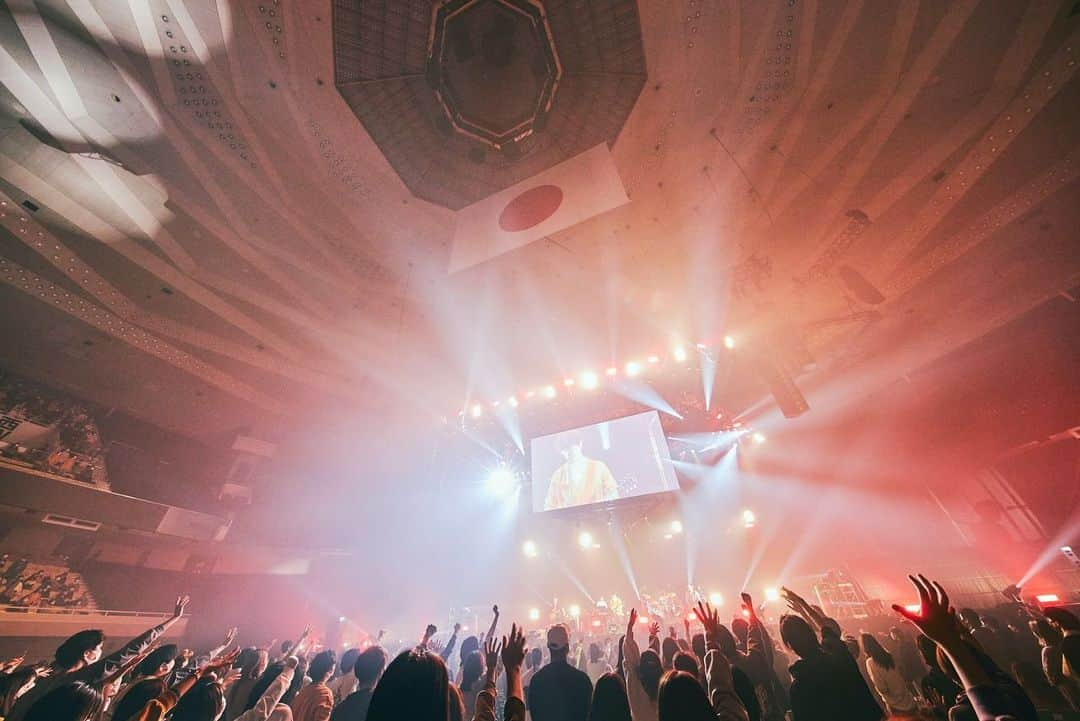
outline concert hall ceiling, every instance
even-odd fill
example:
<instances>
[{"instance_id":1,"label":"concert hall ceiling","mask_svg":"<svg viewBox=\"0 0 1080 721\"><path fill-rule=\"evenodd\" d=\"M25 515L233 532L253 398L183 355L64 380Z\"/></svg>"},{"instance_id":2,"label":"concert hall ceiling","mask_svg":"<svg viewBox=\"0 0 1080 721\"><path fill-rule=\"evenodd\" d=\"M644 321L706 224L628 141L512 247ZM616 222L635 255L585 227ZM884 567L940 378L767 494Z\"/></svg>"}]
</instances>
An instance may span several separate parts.
<instances>
[{"instance_id":1,"label":"concert hall ceiling","mask_svg":"<svg viewBox=\"0 0 1080 721\"><path fill-rule=\"evenodd\" d=\"M797 381L845 395L867 394L988 333L1076 284L1080 275L1080 122L1080 10L1061 0L730 0L402 2L342 0L9 0L0 17L0 365L193 436L209 437L242 427L277 435L347 410L370 426L400 411L429 419L453 413L470 396L494 397L682 342L777 328L804 344L815 362ZM574 221L456 273L448 272L456 225L493 215L507 234L559 210ZM590 200L591 174L559 170L602 143L628 200L601 206ZM543 209L506 223L499 203L543 173ZM737 406L768 393L753 377L718 378L718 403ZM830 398L810 397L811 418Z\"/></svg>"}]
</instances>

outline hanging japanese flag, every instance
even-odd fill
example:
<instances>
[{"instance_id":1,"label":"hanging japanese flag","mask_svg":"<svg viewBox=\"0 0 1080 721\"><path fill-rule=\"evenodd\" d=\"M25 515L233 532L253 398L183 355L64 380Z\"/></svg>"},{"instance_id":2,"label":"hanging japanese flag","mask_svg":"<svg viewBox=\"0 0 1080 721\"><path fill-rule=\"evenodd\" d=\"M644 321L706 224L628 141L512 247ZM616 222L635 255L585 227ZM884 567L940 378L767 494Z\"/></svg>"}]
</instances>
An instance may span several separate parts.
<instances>
[{"instance_id":1,"label":"hanging japanese flag","mask_svg":"<svg viewBox=\"0 0 1080 721\"><path fill-rule=\"evenodd\" d=\"M467 207L458 212L449 270L453 273L486 261L556 232L563 230L628 202L628 198L607 144L601 143L588 151Z\"/></svg>"}]
</instances>

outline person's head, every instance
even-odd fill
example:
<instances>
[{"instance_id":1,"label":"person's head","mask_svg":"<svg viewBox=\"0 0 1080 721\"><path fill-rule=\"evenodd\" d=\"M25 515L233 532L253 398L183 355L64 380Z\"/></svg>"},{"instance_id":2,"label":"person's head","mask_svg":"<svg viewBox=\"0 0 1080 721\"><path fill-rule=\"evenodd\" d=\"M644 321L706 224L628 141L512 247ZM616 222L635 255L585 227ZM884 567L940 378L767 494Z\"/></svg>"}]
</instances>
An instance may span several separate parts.
<instances>
[{"instance_id":1,"label":"person's head","mask_svg":"<svg viewBox=\"0 0 1080 721\"><path fill-rule=\"evenodd\" d=\"M58 686L43 696L32 705L23 717L25 721L98 721L105 704L102 694L82 681Z\"/></svg>"},{"instance_id":2,"label":"person's head","mask_svg":"<svg viewBox=\"0 0 1080 721\"><path fill-rule=\"evenodd\" d=\"M861 634L861 644L864 651L873 662L884 669L891 669L895 667L895 663L893 657L872 634L866 633Z\"/></svg>"},{"instance_id":3,"label":"person's head","mask_svg":"<svg viewBox=\"0 0 1080 721\"><path fill-rule=\"evenodd\" d=\"M1046 617L1061 633L1076 632L1080 631L1080 619L1070 612L1062 608L1055 607L1045 609L1043 613Z\"/></svg>"},{"instance_id":4,"label":"person's head","mask_svg":"<svg viewBox=\"0 0 1080 721\"><path fill-rule=\"evenodd\" d=\"M689 673L696 677L700 677L700 667L697 659L694 655L681 651L674 656L672 669Z\"/></svg>"},{"instance_id":5,"label":"person's head","mask_svg":"<svg viewBox=\"0 0 1080 721\"><path fill-rule=\"evenodd\" d=\"M731 630L737 640L739 645L745 647L747 641L749 630L749 624L743 617L734 617L731 623Z\"/></svg>"},{"instance_id":6,"label":"person's head","mask_svg":"<svg viewBox=\"0 0 1080 721\"><path fill-rule=\"evenodd\" d=\"M240 670L241 678L254 680L260 677L265 671L269 663L269 650L251 647L243 650L234 666Z\"/></svg>"},{"instance_id":7,"label":"person's head","mask_svg":"<svg viewBox=\"0 0 1080 721\"><path fill-rule=\"evenodd\" d=\"M801 658L805 658L821 651L820 643L814 631L806 621L800 616L785 613L780 620L780 636L785 646Z\"/></svg>"},{"instance_id":8,"label":"person's head","mask_svg":"<svg viewBox=\"0 0 1080 721\"><path fill-rule=\"evenodd\" d=\"M371 689L376 685L386 666L387 654L381 646L370 646L357 656L352 671L358 682L358 689Z\"/></svg>"},{"instance_id":9,"label":"person's head","mask_svg":"<svg viewBox=\"0 0 1080 721\"><path fill-rule=\"evenodd\" d=\"M37 676L34 668L30 666L23 666L9 674L0 676L0 718L6 717L18 699L24 694L33 688L36 682Z\"/></svg>"},{"instance_id":10,"label":"person's head","mask_svg":"<svg viewBox=\"0 0 1080 721\"><path fill-rule=\"evenodd\" d=\"M659 687L659 683L664 671L660 656L650 648L641 653L638 675L643 687L650 699L656 700Z\"/></svg>"},{"instance_id":11,"label":"person's head","mask_svg":"<svg viewBox=\"0 0 1080 721\"><path fill-rule=\"evenodd\" d=\"M1054 646L1058 644L1062 641L1063 635L1057 626L1042 618L1038 618L1029 622L1029 628L1042 646Z\"/></svg>"},{"instance_id":12,"label":"person's head","mask_svg":"<svg viewBox=\"0 0 1080 721\"><path fill-rule=\"evenodd\" d=\"M463 664L467 656L474 651L478 651L480 648L479 639L475 636L467 636L461 643L459 651L459 661Z\"/></svg>"},{"instance_id":13,"label":"person's head","mask_svg":"<svg viewBox=\"0 0 1080 721\"><path fill-rule=\"evenodd\" d=\"M64 670L71 671L96 662L100 659L105 638L103 631L96 629L81 631L69 637L58 647L55 653L55 663Z\"/></svg>"},{"instance_id":14,"label":"person's head","mask_svg":"<svg viewBox=\"0 0 1080 721\"><path fill-rule=\"evenodd\" d=\"M134 683L120 698L114 707L113 718L117 721L127 721L141 710L146 704L160 695L167 689L167 685L163 678L154 676Z\"/></svg>"},{"instance_id":15,"label":"person's head","mask_svg":"<svg viewBox=\"0 0 1080 721\"><path fill-rule=\"evenodd\" d=\"M464 699L460 688L452 682L448 684L448 721L465 721L466 711Z\"/></svg>"},{"instance_id":16,"label":"person's head","mask_svg":"<svg viewBox=\"0 0 1080 721\"><path fill-rule=\"evenodd\" d=\"M164 677L172 671L179 652L177 645L173 644L167 644L159 647L146 656L136 669L136 675L145 677L149 676Z\"/></svg>"},{"instance_id":17,"label":"person's head","mask_svg":"<svg viewBox=\"0 0 1080 721\"><path fill-rule=\"evenodd\" d=\"M589 662L594 664L599 663L603 660L603 651L598 643L593 642L589 644L588 653L588 658Z\"/></svg>"},{"instance_id":18,"label":"person's head","mask_svg":"<svg viewBox=\"0 0 1080 721\"><path fill-rule=\"evenodd\" d=\"M573 461L578 460L584 457L583 448L583 439L579 436L574 436L565 441L560 450L562 454L567 461Z\"/></svg>"},{"instance_id":19,"label":"person's head","mask_svg":"<svg viewBox=\"0 0 1080 721\"><path fill-rule=\"evenodd\" d=\"M317 654L312 660L308 669L308 675L311 679L313 683L324 683L330 678L334 671L336 664L336 657L334 651L328 649Z\"/></svg>"},{"instance_id":20,"label":"person's head","mask_svg":"<svg viewBox=\"0 0 1080 721\"><path fill-rule=\"evenodd\" d=\"M531 648L526 658L526 667L532 669L538 668L542 664L543 656L542 650L539 648Z\"/></svg>"},{"instance_id":21,"label":"person's head","mask_svg":"<svg viewBox=\"0 0 1080 721\"><path fill-rule=\"evenodd\" d=\"M982 626L982 619L976 611L970 608L962 608L958 613L963 622L971 629L976 629Z\"/></svg>"},{"instance_id":22,"label":"person's head","mask_svg":"<svg viewBox=\"0 0 1080 721\"><path fill-rule=\"evenodd\" d=\"M387 667L372 696L366 721L397 721L401 719L414 719L418 721L441 721L448 718L449 708L449 679L445 665L438 655L419 648L398 655Z\"/></svg>"},{"instance_id":23,"label":"person's head","mask_svg":"<svg viewBox=\"0 0 1080 721\"><path fill-rule=\"evenodd\" d=\"M737 657L738 653L737 643L735 637L727 627L721 624L717 629L717 642L721 652L730 662L734 662ZM704 660L704 655L700 657Z\"/></svg>"},{"instance_id":24,"label":"person's head","mask_svg":"<svg viewBox=\"0 0 1080 721\"><path fill-rule=\"evenodd\" d=\"M214 679L208 677L199 679L191 689L179 699L170 717L170 721L217 721L224 712L226 704L226 697L222 685Z\"/></svg>"},{"instance_id":25,"label":"person's head","mask_svg":"<svg viewBox=\"0 0 1080 721\"><path fill-rule=\"evenodd\" d=\"M588 721L631 721L631 713L625 684L621 676L614 673L605 673L598 679L594 687Z\"/></svg>"},{"instance_id":26,"label":"person's head","mask_svg":"<svg viewBox=\"0 0 1080 721\"><path fill-rule=\"evenodd\" d=\"M716 715L705 691L696 676L680 671L671 671L664 676L661 682L658 695L658 721L715 721Z\"/></svg>"},{"instance_id":27,"label":"person's head","mask_svg":"<svg viewBox=\"0 0 1080 721\"><path fill-rule=\"evenodd\" d=\"M352 673L356 660L360 653L360 648L349 648L343 653L338 666L339 673L342 675Z\"/></svg>"},{"instance_id":28,"label":"person's head","mask_svg":"<svg viewBox=\"0 0 1080 721\"><path fill-rule=\"evenodd\" d=\"M461 686L464 691L471 691L476 683L479 681L484 672L484 661L483 656L480 651L473 651L465 660L462 666L462 671Z\"/></svg>"},{"instance_id":29,"label":"person's head","mask_svg":"<svg viewBox=\"0 0 1080 721\"><path fill-rule=\"evenodd\" d=\"M704 660L706 653L706 640L704 634L700 633L695 633L691 640L691 645L693 652L699 660Z\"/></svg>"},{"instance_id":30,"label":"person's head","mask_svg":"<svg viewBox=\"0 0 1080 721\"><path fill-rule=\"evenodd\" d=\"M665 637L661 643L662 659L662 664L665 669L671 669L676 654L679 650L677 642L672 637Z\"/></svg>"},{"instance_id":31,"label":"person's head","mask_svg":"<svg viewBox=\"0 0 1080 721\"><path fill-rule=\"evenodd\" d=\"M570 646L568 628L562 624L556 624L549 628L547 635L547 645L550 652L552 661L566 661Z\"/></svg>"}]
</instances>

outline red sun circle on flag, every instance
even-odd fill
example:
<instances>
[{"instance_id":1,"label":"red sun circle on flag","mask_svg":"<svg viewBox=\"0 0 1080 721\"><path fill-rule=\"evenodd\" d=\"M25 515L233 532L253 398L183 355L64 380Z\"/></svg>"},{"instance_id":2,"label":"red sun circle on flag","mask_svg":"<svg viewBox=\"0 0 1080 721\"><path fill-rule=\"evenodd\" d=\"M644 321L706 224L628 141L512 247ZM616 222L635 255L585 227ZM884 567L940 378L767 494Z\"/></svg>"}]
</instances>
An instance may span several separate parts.
<instances>
[{"instance_id":1,"label":"red sun circle on flag","mask_svg":"<svg viewBox=\"0 0 1080 721\"><path fill-rule=\"evenodd\" d=\"M557 186L548 184L535 187L523 192L510 201L502 210L498 218L499 227L506 232L520 232L536 226L549 218L558 210L562 203L564 195L562 189Z\"/></svg>"}]
</instances>

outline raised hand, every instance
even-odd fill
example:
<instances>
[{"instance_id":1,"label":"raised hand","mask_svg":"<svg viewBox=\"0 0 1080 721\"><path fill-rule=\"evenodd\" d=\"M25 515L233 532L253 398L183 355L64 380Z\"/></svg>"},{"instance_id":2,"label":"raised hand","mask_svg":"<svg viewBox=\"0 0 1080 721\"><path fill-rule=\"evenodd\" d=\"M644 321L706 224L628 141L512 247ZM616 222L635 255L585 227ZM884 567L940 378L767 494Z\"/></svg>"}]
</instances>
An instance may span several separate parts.
<instances>
[{"instance_id":1,"label":"raised hand","mask_svg":"<svg viewBox=\"0 0 1080 721\"><path fill-rule=\"evenodd\" d=\"M626 634L627 638L633 639L633 635L634 629L638 619L636 608L631 608Z\"/></svg>"},{"instance_id":2,"label":"raised hand","mask_svg":"<svg viewBox=\"0 0 1080 721\"><path fill-rule=\"evenodd\" d=\"M909 576L909 579L918 591L920 599L920 612L912 612L897 604L892 605L893 610L916 626L925 635L942 646L949 646L961 640L963 636L955 611L950 605L948 594L940 584L931 581L921 574L917 576Z\"/></svg>"},{"instance_id":3,"label":"raised hand","mask_svg":"<svg viewBox=\"0 0 1080 721\"><path fill-rule=\"evenodd\" d=\"M752 619L756 617L757 613L750 594L743 592L745 593L741 593L741 599L743 607L748 613L750 618Z\"/></svg>"},{"instance_id":4,"label":"raised hand","mask_svg":"<svg viewBox=\"0 0 1080 721\"><path fill-rule=\"evenodd\" d=\"M509 636L503 636L501 656L504 667L510 675L519 672L526 656L526 641L524 631L513 623Z\"/></svg>"},{"instance_id":5,"label":"raised hand","mask_svg":"<svg viewBox=\"0 0 1080 721\"><path fill-rule=\"evenodd\" d=\"M433 624L428 624L426 628L423 636L420 645L426 648L432 637L437 631L437 627Z\"/></svg>"},{"instance_id":6,"label":"raised hand","mask_svg":"<svg viewBox=\"0 0 1080 721\"><path fill-rule=\"evenodd\" d=\"M462 627L463 626L459 623L455 623L453 628L453 632L455 635L459 633Z\"/></svg>"},{"instance_id":7,"label":"raised hand","mask_svg":"<svg viewBox=\"0 0 1080 721\"><path fill-rule=\"evenodd\" d=\"M301 653L301 649L307 641L311 634L312 630L310 625L306 625L297 641L292 646L285 654L285 656L297 656Z\"/></svg>"},{"instance_id":8,"label":"raised hand","mask_svg":"<svg viewBox=\"0 0 1080 721\"><path fill-rule=\"evenodd\" d=\"M226 648L232 644L235 640L237 636L238 632L238 627L232 627L227 630L225 637L222 644L222 647Z\"/></svg>"},{"instance_id":9,"label":"raised hand","mask_svg":"<svg viewBox=\"0 0 1080 721\"><path fill-rule=\"evenodd\" d=\"M649 635L650 639L654 638L658 638L660 630L660 623L653 621L649 626Z\"/></svg>"},{"instance_id":10,"label":"raised hand","mask_svg":"<svg viewBox=\"0 0 1080 721\"><path fill-rule=\"evenodd\" d=\"M210 660L198 673L203 676L213 673L219 677L224 675L222 672L230 668L240 655L241 649L237 648L234 651L220 655Z\"/></svg>"},{"instance_id":11,"label":"raised hand","mask_svg":"<svg viewBox=\"0 0 1080 721\"><path fill-rule=\"evenodd\" d=\"M718 644L719 636L719 629L721 625L718 611L710 604L703 601L699 601L698 606L693 609L695 615L705 628L706 641L710 645Z\"/></svg>"},{"instance_id":12,"label":"raised hand","mask_svg":"<svg viewBox=\"0 0 1080 721\"><path fill-rule=\"evenodd\" d=\"M243 672L238 668L230 668L221 679L220 682L223 688L227 688L241 678Z\"/></svg>"},{"instance_id":13,"label":"raised hand","mask_svg":"<svg viewBox=\"0 0 1080 721\"><path fill-rule=\"evenodd\" d=\"M484 651L487 675L490 681L494 682L497 672L500 655L502 651L502 646L494 636L486 639L484 643Z\"/></svg>"},{"instance_id":14,"label":"raised hand","mask_svg":"<svg viewBox=\"0 0 1080 721\"><path fill-rule=\"evenodd\" d=\"M677 639L677 634L675 628L675 626L671 625L669 627L669 637L673 639Z\"/></svg>"},{"instance_id":15,"label":"raised hand","mask_svg":"<svg viewBox=\"0 0 1080 721\"><path fill-rule=\"evenodd\" d=\"M178 619L182 617L187 606L190 602L190 597L186 595L182 595L177 598L174 609L174 618Z\"/></svg>"}]
</instances>

